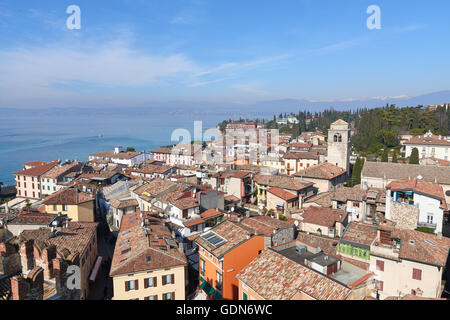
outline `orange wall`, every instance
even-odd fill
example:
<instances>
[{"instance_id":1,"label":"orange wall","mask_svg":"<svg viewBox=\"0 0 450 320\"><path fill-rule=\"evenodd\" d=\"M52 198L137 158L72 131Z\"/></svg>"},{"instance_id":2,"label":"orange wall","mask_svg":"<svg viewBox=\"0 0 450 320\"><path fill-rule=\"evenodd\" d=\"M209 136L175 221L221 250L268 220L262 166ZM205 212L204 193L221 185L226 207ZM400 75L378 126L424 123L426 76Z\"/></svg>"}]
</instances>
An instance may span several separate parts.
<instances>
[{"instance_id":1,"label":"orange wall","mask_svg":"<svg viewBox=\"0 0 450 320\"><path fill-rule=\"evenodd\" d=\"M211 256L213 261L209 258L209 254L207 251L201 252L202 247L199 246L199 258L204 260L205 262L205 273L203 276L201 273L200 259L199 262L199 268L200 276L204 278L209 284L211 284L214 289L216 289L217 271L223 274L222 270L220 268L220 263L215 256Z\"/></svg>"},{"instance_id":2,"label":"orange wall","mask_svg":"<svg viewBox=\"0 0 450 320\"><path fill-rule=\"evenodd\" d=\"M239 300L239 282L236 276L239 272L258 256L258 252L264 250L264 236L255 236L225 254L223 262L223 300ZM233 271L226 272L230 270Z\"/></svg>"}]
</instances>

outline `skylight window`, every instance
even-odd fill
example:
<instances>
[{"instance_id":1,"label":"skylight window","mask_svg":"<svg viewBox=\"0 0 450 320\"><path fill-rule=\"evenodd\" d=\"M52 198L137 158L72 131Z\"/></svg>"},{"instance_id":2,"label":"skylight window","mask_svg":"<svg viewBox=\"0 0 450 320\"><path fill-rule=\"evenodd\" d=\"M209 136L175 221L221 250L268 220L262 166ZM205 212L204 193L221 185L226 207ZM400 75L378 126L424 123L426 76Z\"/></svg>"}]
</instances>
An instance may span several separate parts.
<instances>
[{"instance_id":1,"label":"skylight window","mask_svg":"<svg viewBox=\"0 0 450 320\"><path fill-rule=\"evenodd\" d=\"M120 253L122 254L125 254L131 251L131 248L128 248L124 250Z\"/></svg>"},{"instance_id":2,"label":"skylight window","mask_svg":"<svg viewBox=\"0 0 450 320\"><path fill-rule=\"evenodd\" d=\"M219 248L220 247L226 243L226 240L216 234L217 233L211 232L209 232L201 236L202 239L215 248Z\"/></svg>"},{"instance_id":3,"label":"skylight window","mask_svg":"<svg viewBox=\"0 0 450 320\"><path fill-rule=\"evenodd\" d=\"M128 240L125 241L121 243L120 243L119 247L120 246L124 245L130 242L129 238Z\"/></svg>"}]
</instances>

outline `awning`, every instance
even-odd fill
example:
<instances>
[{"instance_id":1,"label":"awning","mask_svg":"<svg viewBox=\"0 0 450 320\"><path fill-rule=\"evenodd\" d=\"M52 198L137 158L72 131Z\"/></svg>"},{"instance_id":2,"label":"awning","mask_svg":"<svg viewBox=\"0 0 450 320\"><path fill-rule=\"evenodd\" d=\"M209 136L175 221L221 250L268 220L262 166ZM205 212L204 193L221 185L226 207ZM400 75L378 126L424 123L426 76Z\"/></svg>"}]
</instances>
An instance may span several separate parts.
<instances>
[{"instance_id":1,"label":"awning","mask_svg":"<svg viewBox=\"0 0 450 320\"><path fill-rule=\"evenodd\" d=\"M215 290L207 281L202 278L200 278L201 283L200 287L208 296L212 295L215 291Z\"/></svg>"},{"instance_id":2,"label":"awning","mask_svg":"<svg viewBox=\"0 0 450 320\"><path fill-rule=\"evenodd\" d=\"M90 277L89 276L89 281L90 281L94 282L95 280L101 265L102 260L102 256L100 256L98 257L93 269L92 270Z\"/></svg>"}]
</instances>

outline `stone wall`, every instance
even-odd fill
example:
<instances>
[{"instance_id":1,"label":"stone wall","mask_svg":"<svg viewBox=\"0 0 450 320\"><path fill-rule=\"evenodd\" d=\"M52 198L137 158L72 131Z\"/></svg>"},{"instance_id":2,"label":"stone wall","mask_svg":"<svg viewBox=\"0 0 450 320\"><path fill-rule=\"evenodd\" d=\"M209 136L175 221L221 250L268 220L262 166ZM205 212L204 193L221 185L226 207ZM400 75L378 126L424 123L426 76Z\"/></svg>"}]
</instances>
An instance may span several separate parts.
<instances>
[{"instance_id":1,"label":"stone wall","mask_svg":"<svg viewBox=\"0 0 450 320\"><path fill-rule=\"evenodd\" d=\"M415 206L395 202L391 202L390 212L391 220L397 224L397 227L411 230L415 230L417 228L417 224L419 219L419 208Z\"/></svg>"},{"instance_id":2,"label":"stone wall","mask_svg":"<svg viewBox=\"0 0 450 320\"><path fill-rule=\"evenodd\" d=\"M295 236L295 231L296 231L294 226L291 226L291 227L280 229L273 234L272 239L272 245L275 246L294 240L296 235Z\"/></svg>"}]
</instances>

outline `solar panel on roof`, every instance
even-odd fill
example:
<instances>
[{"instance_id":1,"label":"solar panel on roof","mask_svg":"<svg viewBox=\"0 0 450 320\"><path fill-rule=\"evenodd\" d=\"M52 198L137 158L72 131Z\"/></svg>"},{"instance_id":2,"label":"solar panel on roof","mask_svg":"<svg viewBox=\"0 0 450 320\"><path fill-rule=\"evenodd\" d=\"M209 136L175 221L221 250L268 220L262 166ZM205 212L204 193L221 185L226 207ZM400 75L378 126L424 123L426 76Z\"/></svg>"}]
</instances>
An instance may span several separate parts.
<instances>
[{"instance_id":1,"label":"solar panel on roof","mask_svg":"<svg viewBox=\"0 0 450 320\"><path fill-rule=\"evenodd\" d=\"M221 246L226 243L226 240L216 234L212 232L209 232L205 234L200 237L202 238L212 246L215 248L219 248Z\"/></svg>"}]
</instances>

